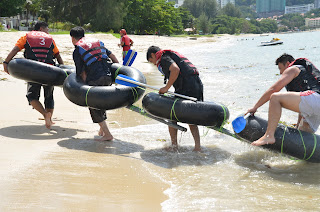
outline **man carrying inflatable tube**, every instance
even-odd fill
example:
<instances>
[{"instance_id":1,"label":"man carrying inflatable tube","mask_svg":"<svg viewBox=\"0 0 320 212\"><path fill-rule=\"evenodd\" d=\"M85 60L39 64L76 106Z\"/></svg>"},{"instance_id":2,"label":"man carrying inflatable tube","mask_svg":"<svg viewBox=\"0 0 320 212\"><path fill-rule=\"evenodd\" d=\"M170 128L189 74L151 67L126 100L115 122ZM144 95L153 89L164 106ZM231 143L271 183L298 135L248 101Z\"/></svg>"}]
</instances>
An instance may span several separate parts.
<instances>
[{"instance_id":1,"label":"man carrying inflatable tube","mask_svg":"<svg viewBox=\"0 0 320 212\"><path fill-rule=\"evenodd\" d=\"M85 83L91 86L110 86L112 83L111 70L110 72L111 63L106 61L110 59L115 63L119 62L113 53L104 47L104 43L96 39L92 38L88 38L84 36L84 29L81 27L76 27L70 30L70 35L72 39L72 43L75 45L75 49L73 53L73 58L76 68L76 75L81 76ZM113 140L113 137L109 130L107 125L105 121L107 117L106 116L106 111L97 109L89 108L90 114L93 122L98 123L100 127L99 136L103 137L95 140L100 141L108 141Z\"/></svg>"},{"instance_id":2,"label":"man carrying inflatable tube","mask_svg":"<svg viewBox=\"0 0 320 212\"><path fill-rule=\"evenodd\" d=\"M282 107L293 111L299 113L297 128L301 130L313 133L318 129L320 122L320 72L309 60L302 58L296 60L290 55L284 54L276 60L281 76L279 80L266 91L258 101L253 108L250 109L246 112L254 114L257 110L260 107L265 103L270 100L269 106L268 125L266 132L260 139L252 143L252 145L259 146L269 144L274 144L275 142L274 134L281 116ZM285 86L288 92L284 93L278 92Z\"/></svg>"},{"instance_id":3,"label":"man carrying inflatable tube","mask_svg":"<svg viewBox=\"0 0 320 212\"><path fill-rule=\"evenodd\" d=\"M123 48L123 60L133 44L134 43L128 36L125 29L121 29L120 32L120 36L121 36L120 40L120 44L118 44L119 48L121 45Z\"/></svg>"},{"instance_id":4,"label":"man carrying inflatable tube","mask_svg":"<svg viewBox=\"0 0 320 212\"><path fill-rule=\"evenodd\" d=\"M170 50L162 50L156 46L149 46L147 53L147 60L157 66L159 70L164 76L164 80L166 85L159 90L159 94L163 94L167 92L172 85L175 89L175 93L197 98L199 101L203 101L203 86L202 82L199 77L199 73L196 67L185 57L177 52ZM195 146L194 151L201 151L199 130L197 125L188 125L195 141ZM172 144L172 149L176 151L178 147L177 142L177 129L173 128L169 126L169 133L171 138Z\"/></svg>"},{"instance_id":5,"label":"man carrying inflatable tube","mask_svg":"<svg viewBox=\"0 0 320 212\"><path fill-rule=\"evenodd\" d=\"M8 72L7 65L17 53L21 50L25 48L24 56L25 58L54 65L54 58L56 58L59 64L63 64L63 61L59 53L59 51L52 37L48 33L49 28L47 23L43 22L37 22L34 28L34 31L29 32L18 40L15 46L9 54L3 63L5 72L9 73ZM31 106L43 115L45 122L46 126L49 130L53 123L52 121L52 117L54 109L54 100L53 96L54 86L46 86L36 83L28 82L27 94L26 96ZM39 99L40 95L41 87L43 87L44 91L44 103L45 107L40 103Z\"/></svg>"}]
</instances>

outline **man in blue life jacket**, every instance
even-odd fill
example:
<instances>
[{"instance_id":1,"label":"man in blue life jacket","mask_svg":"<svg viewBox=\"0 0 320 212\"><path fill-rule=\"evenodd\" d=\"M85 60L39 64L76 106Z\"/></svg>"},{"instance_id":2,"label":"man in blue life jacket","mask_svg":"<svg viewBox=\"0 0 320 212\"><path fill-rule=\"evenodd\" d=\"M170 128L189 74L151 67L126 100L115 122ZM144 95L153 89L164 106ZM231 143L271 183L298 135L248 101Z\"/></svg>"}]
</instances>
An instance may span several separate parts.
<instances>
[{"instance_id":1,"label":"man in blue life jacket","mask_svg":"<svg viewBox=\"0 0 320 212\"><path fill-rule=\"evenodd\" d=\"M158 67L159 71L164 75L165 84L167 84L159 90L159 94L164 94L173 86L175 90L175 93L197 98L199 101L203 101L203 85L199 77L199 73L196 67L185 57L177 52L170 50L162 50L156 46L149 46L147 53L147 60ZM194 151L201 151L199 130L197 125L189 125L190 130L193 136L195 142L195 146ZM172 144L172 149L176 151L178 147L177 142L177 129L173 128L169 126L169 133L171 138Z\"/></svg>"},{"instance_id":2,"label":"man in blue life jacket","mask_svg":"<svg viewBox=\"0 0 320 212\"><path fill-rule=\"evenodd\" d=\"M280 71L281 76L279 80L268 89L257 102L254 107L248 110L247 113L255 113L257 109L269 101L268 125L265 135L258 140L252 143L252 145L258 146L275 143L275 139L274 134L281 116L282 107L293 111L299 113L297 125L296 127L301 130L313 133L318 129L320 122L320 72L309 60L302 58L296 60L290 55L284 54L275 61ZM288 92L278 92L285 86Z\"/></svg>"},{"instance_id":3,"label":"man in blue life jacket","mask_svg":"<svg viewBox=\"0 0 320 212\"><path fill-rule=\"evenodd\" d=\"M116 56L110 51L104 47L104 43L96 39L92 38L88 38L84 36L84 29L81 27L75 27L70 31L70 35L72 39L72 43L75 45L75 49L73 53L73 59L75 63L76 69L76 74L82 78L87 85L94 86L109 86L112 84L111 71L110 73L111 64L107 60L111 59L113 63L118 63ZM100 141L109 141L114 139L108 128L106 121L106 111L97 109L89 108L90 114L93 122L98 123L100 127L99 136L103 136L95 140Z\"/></svg>"},{"instance_id":4,"label":"man in blue life jacket","mask_svg":"<svg viewBox=\"0 0 320 212\"><path fill-rule=\"evenodd\" d=\"M54 59L56 58L59 64L64 64L56 44L52 37L48 32L49 31L48 24L40 21L35 24L34 30L27 33L19 39L12 50L7 57L3 63L4 67L4 71L8 73L7 65L17 53L23 49L25 49L24 56L25 58L53 65L55 64ZM45 125L49 130L53 124L52 117L54 109L54 100L53 96L54 86L49 86L38 84L39 83L28 82L27 94L26 96L30 105L39 112L43 115L45 121ZM44 108L39 100L40 96L41 86L44 90Z\"/></svg>"}]
</instances>

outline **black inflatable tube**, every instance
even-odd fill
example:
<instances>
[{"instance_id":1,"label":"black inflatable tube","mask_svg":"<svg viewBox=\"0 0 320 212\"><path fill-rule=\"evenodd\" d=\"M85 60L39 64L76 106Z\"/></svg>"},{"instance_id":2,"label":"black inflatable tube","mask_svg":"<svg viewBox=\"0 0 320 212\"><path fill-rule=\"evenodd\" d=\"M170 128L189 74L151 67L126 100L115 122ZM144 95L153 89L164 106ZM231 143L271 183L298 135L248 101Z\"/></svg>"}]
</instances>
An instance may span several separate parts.
<instances>
[{"instance_id":1,"label":"black inflatable tube","mask_svg":"<svg viewBox=\"0 0 320 212\"><path fill-rule=\"evenodd\" d=\"M33 82L45 85L62 86L66 77L74 71L74 66L66 66L62 65L58 67L56 66L40 62L28 59L20 59L14 59L9 62L8 67L8 71L10 75L16 78L24 80L28 82Z\"/></svg>"},{"instance_id":2,"label":"black inflatable tube","mask_svg":"<svg viewBox=\"0 0 320 212\"><path fill-rule=\"evenodd\" d=\"M298 130L294 128L289 127L279 124L276 130L275 135L276 140L275 144L265 145L261 146L261 147L289 155L299 159L304 160L315 163L320 163L320 136L318 135ZM267 127L267 120L265 120L256 116L251 116L246 119L246 126L244 130L237 134L240 137L250 143L261 138L265 134Z\"/></svg>"},{"instance_id":3,"label":"black inflatable tube","mask_svg":"<svg viewBox=\"0 0 320 212\"><path fill-rule=\"evenodd\" d=\"M174 121L191 124L197 125L217 127L221 127L228 120L229 116L229 112L227 107L222 104L213 102L203 102L199 101L197 102L156 94L158 93L149 93L144 96L142 102L143 108L149 113L157 117Z\"/></svg>"},{"instance_id":4,"label":"black inflatable tube","mask_svg":"<svg viewBox=\"0 0 320 212\"><path fill-rule=\"evenodd\" d=\"M120 85L104 86L90 86L85 84L81 78L74 73L73 73L68 76L63 85L63 89L64 93L69 100L74 103L80 106L87 106L92 108L108 110L123 107L130 105L139 100L144 93L144 89L137 87L135 88L127 86ZM114 63L111 67L112 76L114 82L114 77L119 74L122 74L130 77L140 82L145 84L146 80L143 74L138 70L132 67L127 66L123 66L119 64Z\"/></svg>"}]
</instances>

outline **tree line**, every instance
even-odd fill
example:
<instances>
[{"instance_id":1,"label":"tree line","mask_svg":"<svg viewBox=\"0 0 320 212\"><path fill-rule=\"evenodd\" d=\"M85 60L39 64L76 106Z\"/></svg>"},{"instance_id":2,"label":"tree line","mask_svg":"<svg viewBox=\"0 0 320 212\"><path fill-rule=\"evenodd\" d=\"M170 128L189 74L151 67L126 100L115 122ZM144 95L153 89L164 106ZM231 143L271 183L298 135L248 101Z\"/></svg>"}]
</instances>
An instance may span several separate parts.
<instances>
[{"instance_id":1,"label":"tree line","mask_svg":"<svg viewBox=\"0 0 320 212\"><path fill-rule=\"evenodd\" d=\"M0 16L14 16L25 10L35 15L36 14L43 20L50 23L56 23L60 22L64 23L62 28L68 30L74 26L82 26L88 30L95 31L119 31L120 28L125 28L129 33L140 34L154 34L165 35L182 34L186 28L192 29L194 33L212 34L259 33L276 32L278 30L278 24L275 20L269 19L265 19L258 22L255 18L255 11L245 6L238 7L229 3L223 8L219 8L216 0L185 0L182 6L178 8L174 8L174 2L163 0L26 0L2 0L0 3ZM238 3L252 3L252 0L237 0ZM292 23L287 20L287 24L291 27Z\"/></svg>"}]
</instances>

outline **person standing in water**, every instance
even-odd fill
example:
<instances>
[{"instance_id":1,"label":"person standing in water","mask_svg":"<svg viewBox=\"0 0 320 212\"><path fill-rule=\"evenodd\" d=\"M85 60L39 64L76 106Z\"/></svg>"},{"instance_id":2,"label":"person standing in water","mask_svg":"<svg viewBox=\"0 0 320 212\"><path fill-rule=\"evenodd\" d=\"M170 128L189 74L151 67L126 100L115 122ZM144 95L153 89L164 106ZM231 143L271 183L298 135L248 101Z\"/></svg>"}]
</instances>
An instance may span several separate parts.
<instances>
[{"instance_id":1,"label":"person standing in water","mask_svg":"<svg viewBox=\"0 0 320 212\"><path fill-rule=\"evenodd\" d=\"M75 49L73 53L73 59L75 63L76 69L76 74L82 78L87 85L94 86L108 86L112 85L112 80L110 68L111 68L111 63L107 62L107 60L111 59L113 63L118 63L116 56L110 51L104 47L104 43L97 39L85 37L84 29L81 27L76 27L70 30L70 34L72 42L75 46ZM106 111L104 110L89 108L90 114L93 122L99 124L100 128L99 132L99 136L102 136L96 141L109 141L114 139L108 128L106 121Z\"/></svg>"},{"instance_id":2,"label":"person standing in water","mask_svg":"<svg viewBox=\"0 0 320 212\"><path fill-rule=\"evenodd\" d=\"M34 30L21 37L17 42L15 46L9 54L3 63L4 71L8 73L8 69L7 65L12 59L20 50L25 49L24 56L25 58L54 65L54 58L56 58L59 64L63 64L63 61L61 57L58 49L51 35L48 34L49 29L47 23L43 22L37 22L35 25ZM54 86L47 86L31 82L27 82L27 94L26 96L30 105L39 112L43 115L45 121L45 125L49 130L53 124L52 117L54 109L54 100L53 96ZM39 100L40 96L41 86L44 90L44 108Z\"/></svg>"},{"instance_id":3,"label":"person standing in water","mask_svg":"<svg viewBox=\"0 0 320 212\"><path fill-rule=\"evenodd\" d=\"M149 46L147 53L147 60L158 67L159 71L164 75L165 84L167 84L159 90L159 94L163 94L167 92L172 86L175 88L175 93L197 98L198 101L203 101L203 85L201 80L199 77L199 73L196 67L185 57L177 52L170 50L162 50L156 46ZM195 146L194 151L201 151L199 130L197 125L189 125L192 134L195 142ZM172 150L178 150L177 137L177 129L169 126L169 133L171 138L172 144Z\"/></svg>"}]
</instances>

